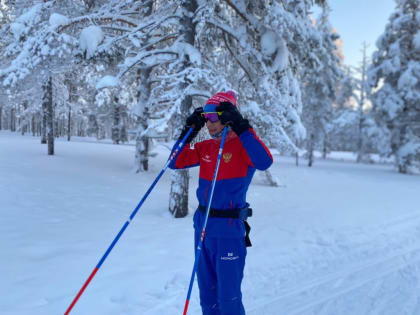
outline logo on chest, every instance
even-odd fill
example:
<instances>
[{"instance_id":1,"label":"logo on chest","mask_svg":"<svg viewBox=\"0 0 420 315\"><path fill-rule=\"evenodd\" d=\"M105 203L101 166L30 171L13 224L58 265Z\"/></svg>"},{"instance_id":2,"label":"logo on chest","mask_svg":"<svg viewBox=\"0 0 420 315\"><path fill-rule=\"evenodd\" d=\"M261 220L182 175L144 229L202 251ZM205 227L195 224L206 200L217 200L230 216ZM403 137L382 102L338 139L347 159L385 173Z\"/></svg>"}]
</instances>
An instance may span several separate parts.
<instances>
[{"instance_id":1,"label":"logo on chest","mask_svg":"<svg viewBox=\"0 0 420 315\"><path fill-rule=\"evenodd\" d=\"M230 162L232 157L232 153L228 152L225 153L224 152L222 156L225 163L229 163Z\"/></svg>"},{"instance_id":2,"label":"logo on chest","mask_svg":"<svg viewBox=\"0 0 420 315\"><path fill-rule=\"evenodd\" d=\"M210 155L206 154L203 158L202 156L202 159L207 162L211 162Z\"/></svg>"}]
</instances>

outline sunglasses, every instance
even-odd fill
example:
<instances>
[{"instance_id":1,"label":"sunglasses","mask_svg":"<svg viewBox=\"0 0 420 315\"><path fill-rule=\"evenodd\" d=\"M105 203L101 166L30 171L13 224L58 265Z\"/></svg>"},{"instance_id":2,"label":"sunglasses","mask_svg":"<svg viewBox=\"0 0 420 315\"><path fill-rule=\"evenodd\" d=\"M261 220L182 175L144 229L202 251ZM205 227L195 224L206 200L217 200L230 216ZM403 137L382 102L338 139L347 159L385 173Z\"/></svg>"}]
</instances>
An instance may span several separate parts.
<instances>
[{"instance_id":1,"label":"sunglasses","mask_svg":"<svg viewBox=\"0 0 420 315\"><path fill-rule=\"evenodd\" d=\"M206 119L206 123L208 120L213 123L219 121L219 116L224 112L205 112L200 114Z\"/></svg>"}]
</instances>

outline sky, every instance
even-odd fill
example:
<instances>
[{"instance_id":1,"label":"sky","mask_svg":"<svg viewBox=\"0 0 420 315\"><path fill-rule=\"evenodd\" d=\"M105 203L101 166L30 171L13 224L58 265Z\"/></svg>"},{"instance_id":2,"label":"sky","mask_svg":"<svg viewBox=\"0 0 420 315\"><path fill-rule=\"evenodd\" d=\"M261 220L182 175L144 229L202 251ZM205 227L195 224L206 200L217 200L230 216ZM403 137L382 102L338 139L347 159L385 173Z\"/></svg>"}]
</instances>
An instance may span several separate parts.
<instances>
[{"instance_id":1,"label":"sky","mask_svg":"<svg viewBox=\"0 0 420 315\"><path fill-rule=\"evenodd\" d=\"M383 33L389 17L394 10L396 5L394 0L329 0L332 11L330 17L330 22L340 35L343 41L344 63L351 66L359 66L362 59L362 53L361 51L363 40L368 44L367 53L369 58L376 49L375 43L379 36Z\"/></svg>"}]
</instances>

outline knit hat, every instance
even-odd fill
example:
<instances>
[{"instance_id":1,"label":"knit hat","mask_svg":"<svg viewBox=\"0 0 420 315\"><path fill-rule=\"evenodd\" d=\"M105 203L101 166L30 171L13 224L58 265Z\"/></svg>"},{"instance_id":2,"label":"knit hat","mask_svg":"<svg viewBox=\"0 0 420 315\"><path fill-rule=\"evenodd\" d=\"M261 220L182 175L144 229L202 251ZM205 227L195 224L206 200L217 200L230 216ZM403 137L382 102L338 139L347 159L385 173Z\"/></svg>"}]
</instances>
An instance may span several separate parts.
<instances>
[{"instance_id":1,"label":"knit hat","mask_svg":"<svg viewBox=\"0 0 420 315\"><path fill-rule=\"evenodd\" d=\"M214 111L214 108L218 106L223 102L229 102L233 104L235 106L237 106L237 102L236 95L234 91L228 90L230 91L224 92L218 92L208 99L204 108L204 112Z\"/></svg>"}]
</instances>

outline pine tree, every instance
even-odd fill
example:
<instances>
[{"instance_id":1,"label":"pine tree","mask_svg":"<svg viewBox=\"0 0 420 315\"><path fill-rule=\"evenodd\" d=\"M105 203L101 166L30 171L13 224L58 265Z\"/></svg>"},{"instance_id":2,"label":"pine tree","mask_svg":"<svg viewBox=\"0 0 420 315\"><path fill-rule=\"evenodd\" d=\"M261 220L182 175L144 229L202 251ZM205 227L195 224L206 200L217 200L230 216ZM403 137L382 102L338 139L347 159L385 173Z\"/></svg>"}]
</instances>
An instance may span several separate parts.
<instances>
[{"instance_id":1,"label":"pine tree","mask_svg":"<svg viewBox=\"0 0 420 315\"><path fill-rule=\"evenodd\" d=\"M307 143L308 166L312 166L314 158L314 151L317 146L323 148L324 156L327 154L328 132L329 134L328 125L332 118L332 104L335 98L337 82L341 77L342 73L339 67L339 59L334 52L337 48L335 42L338 38L338 34L334 32L328 21L329 9L326 2L323 7L322 14L319 20L316 24L322 39L319 46L311 51L316 57L314 66L304 70L304 74L302 78L302 85L304 105L303 110L303 119L308 132Z\"/></svg>"},{"instance_id":2,"label":"pine tree","mask_svg":"<svg viewBox=\"0 0 420 315\"><path fill-rule=\"evenodd\" d=\"M382 152L388 152L394 154L396 166L400 173L407 173L411 167L419 168L420 154L420 32L420 0L398 0L395 12L391 15L383 33L377 41L377 51L373 54L371 67L368 72L369 84L373 88L372 99L374 105L377 123L389 130L382 135L387 138L388 150L382 148Z\"/></svg>"},{"instance_id":3,"label":"pine tree","mask_svg":"<svg viewBox=\"0 0 420 315\"><path fill-rule=\"evenodd\" d=\"M367 48L367 44L363 41L362 48L362 60L360 66L357 70L359 75L360 75L360 79L357 79L356 82L357 90L359 93L354 95L357 102L358 108L358 129L357 152L357 156L356 160L358 163L366 159L367 140L366 133L366 122L368 119L368 115L366 105L369 95L368 87L366 83L367 70L369 65L369 61L366 52Z\"/></svg>"}]
</instances>

